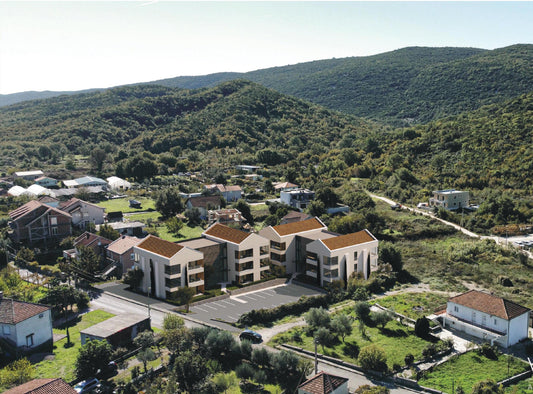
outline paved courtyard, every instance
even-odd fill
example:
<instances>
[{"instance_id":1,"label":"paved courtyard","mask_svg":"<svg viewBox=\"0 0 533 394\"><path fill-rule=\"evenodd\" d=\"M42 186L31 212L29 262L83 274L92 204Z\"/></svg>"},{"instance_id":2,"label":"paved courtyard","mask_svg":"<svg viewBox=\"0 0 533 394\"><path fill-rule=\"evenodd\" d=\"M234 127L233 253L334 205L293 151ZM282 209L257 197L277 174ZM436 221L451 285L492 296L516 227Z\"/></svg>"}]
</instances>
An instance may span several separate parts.
<instances>
[{"instance_id":1,"label":"paved courtyard","mask_svg":"<svg viewBox=\"0 0 533 394\"><path fill-rule=\"evenodd\" d=\"M297 301L302 295L311 296L323 294L316 290L311 289L295 284L284 284L278 286L237 295L222 300L210 302L200 305L192 307L190 316L195 319L212 323L217 320L222 320L228 322L236 322L241 315L254 309L271 308L284 304Z\"/></svg>"}]
</instances>

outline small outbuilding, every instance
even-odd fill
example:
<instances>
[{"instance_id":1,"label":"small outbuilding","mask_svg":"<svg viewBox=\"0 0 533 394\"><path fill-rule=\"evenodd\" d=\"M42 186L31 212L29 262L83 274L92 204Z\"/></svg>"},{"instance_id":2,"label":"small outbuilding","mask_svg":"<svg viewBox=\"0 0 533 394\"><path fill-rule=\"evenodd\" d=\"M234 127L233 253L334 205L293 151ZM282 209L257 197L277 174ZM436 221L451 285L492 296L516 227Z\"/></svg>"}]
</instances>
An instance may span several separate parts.
<instances>
[{"instance_id":1,"label":"small outbuilding","mask_svg":"<svg viewBox=\"0 0 533 394\"><path fill-rule=\"evenodd\" d=\"M150 322L150 317L137 315L118 315L80 331L81 343L84 344L89 340L105 340L110 343L113 347L118 347L130 344L133 340L140 332L151 329Z\"/></svg>"},{"instance_id":2,"label":"small outbuilding","mask_svg":"<svg viewBox=\"0 0 533 394\"><path fill-rule=\"evenodd\" d=\"M307 380L298 386L298 394L348 394L348 383L349 379L323 372L321 372Z\"/></svg>"}]
</instances>

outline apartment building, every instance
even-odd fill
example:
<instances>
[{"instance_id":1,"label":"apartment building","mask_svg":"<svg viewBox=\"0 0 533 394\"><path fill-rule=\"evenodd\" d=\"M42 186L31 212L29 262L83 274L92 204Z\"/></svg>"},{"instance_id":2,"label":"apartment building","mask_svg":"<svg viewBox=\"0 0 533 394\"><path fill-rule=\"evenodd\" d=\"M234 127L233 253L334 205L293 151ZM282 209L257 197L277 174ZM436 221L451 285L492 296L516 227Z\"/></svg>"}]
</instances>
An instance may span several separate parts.
<instances>
[{"instance_id":1,"label":"apartment building","mask_svg":"<svg viewBox=\"0 0 533 394\"><path fill-rule=\"evenodd\" d=\"M461 208L465 208L469 206L469 191L461 191L453 189L448 189L444 190L433 191L433 198L430 198L429 203L430 207L431 206L441 207L447 210L455 210Z\"/></svg>"},{"instance_id":2,"label":"apartment building","mask_svg":"<svg viewBox=\"0 0 533 394\"><path fill-rule=\"evenodd\" d=\"M269 240L257 234L239 230L217 223L207 229L203 234L204 238L214 241L226 243L228 281L241 284L260 280L269 272Z\"/></svg>"}]
</instances>

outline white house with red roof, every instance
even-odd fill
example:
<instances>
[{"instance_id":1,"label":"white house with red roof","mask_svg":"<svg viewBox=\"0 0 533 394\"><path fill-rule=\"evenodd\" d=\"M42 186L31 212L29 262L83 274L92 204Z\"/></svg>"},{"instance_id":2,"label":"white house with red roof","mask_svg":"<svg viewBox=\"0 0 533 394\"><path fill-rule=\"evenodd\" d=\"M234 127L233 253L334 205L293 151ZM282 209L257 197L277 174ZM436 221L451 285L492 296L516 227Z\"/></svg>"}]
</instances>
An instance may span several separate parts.
<instances>
[{"instance_id":1,"label":"white house with red roof","mask_svg":"<svg viewBox=\"0 0 533 394\"><path fill-rule=\"evenodd\" d=\"M492 344L496 343L506 348L515 344L524 339L528 338L529 309L506 299L480 291L472 290L448 299L446 310L441 316L443 321L443 326L457 330L487 341Z\"/></svg>"},{"instance_id":2,"label":"white house with red roof","mask_svg":"<svg viewBox=\"0 0 533 394\"><path fill-rule=\"evenodd\" d=\"M241 187L237 185L210 184L212 185L204 185L205 189L218 193L228 202L234 202L242 198L242 194L243 192Z\"/></svg>"},{"instance_id":3,"label":"white house with red roof","mask_svg":"<svg viewBox=\"0 0 533 394\"><path fill-rule=\"evenodd\" d=\"M206 239L226 243L227 253L228 280L240 284L257 281L263 278L268 272L270 268L269 263L269 240L255 233L246 232L217 223L215 223L202 234Z\"/></svg>"},{"instance_id":4,"label":"white house with red roof","mask_svg":"<svg viewBox=\"0 0 533 394\"><path fill-rule=\"evenodd\" d=\"M0 291L0 342L8 349L15 349L22 352L30 352L37 348L47 346L52 346L53 340L51 308L49 306L19 301L3 297L3 293Z\"/></svg>"},{"instance_id":5,"label":"white house with red roof","mask_svg":"<svg viewBox=\"0 0 533 394\"><path fill-rule=\"evenodd\" d=\"M366 280L370 275L372 268L377 268L378 262L378 241L367 229L354 233L315 240L307 245L306 250L306 275L311 278L316 279L317 285L321 286L341 279L345 281L354 273L361 273Z\"/></svg>"},{"instance_id":6,"label":"white house with red roof","mask_svg":"<svg viewBox=\"0 0 533 394\"><path fill-rule=\"evenodd\" d=\"M70 200L60 203L58 207L61 210L68 213L72 216L72 224L81 228L85 228L89 222L96 225L103 224L105 220L105 209L94 204L75 198L71 198Z\"/></svg>"},{"instance_id":7,"label":"white house with red roof","mask_svg":"<svg viewBox=\"0 0 533 394\"><path fill-rule=\"evenodd\" d=\"M201 252L164 240L152 235L150 235L133 247L135 258L135 266L140 268L144 274L141 285L141 289L145 292L149 292L152 296L163 299L169 298L181 287L189 287L194 288L198 292L204 292L204 270L203 255Z\"/></svg>"}]
</instances>

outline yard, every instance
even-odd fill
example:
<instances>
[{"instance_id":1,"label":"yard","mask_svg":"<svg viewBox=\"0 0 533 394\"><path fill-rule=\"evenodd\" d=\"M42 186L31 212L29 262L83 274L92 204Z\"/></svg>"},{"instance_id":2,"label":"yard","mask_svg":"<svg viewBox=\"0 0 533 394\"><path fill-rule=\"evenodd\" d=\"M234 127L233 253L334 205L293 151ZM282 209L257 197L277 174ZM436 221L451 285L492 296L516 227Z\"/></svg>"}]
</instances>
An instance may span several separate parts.
<instances>
[{"instance_id":1,"label":"yard","mask_svg":"<svg viewBox=\"0 0 533 394\"><path fill-rule=\"evenodd\" d=\"M358 364L357 359L360 349L369 345L374 344L380 347L385 351L387 359L387 364L391 370L394 364L405 365L404 357L411 353L417 360L422 358L422 350L432 343L416 336L411 328L402 325L397 321L391 321L382 329L375 327L365 327L365 335L362 335L357 322L352 323L353 331L349 336L346 336L344 343L340 340L331 347L325 347L323 351L321 345L317 349L320 353L352 363ZM285 343L300 347L310 351L314 351L314 346L313 337L307 336L304 332L304 328L298 327L281 334L276 335L271 341L272 345L281 343Z\"/></svg>"},{"instance_id":2,"label":"yard","mask_svg":"<svg viewBox=\"0 0 533 394\"><path fill-rule=\"evenodd\" d=\"M111 212L120 211L124 213L137 212L142 211L155 210L155 201L151 199L143 197L127 197L123 198L111 199L104 201L100 202L96 205L105 208L107 213ZM140 202L142 208L140 209L131 208L129 205L129 199L134 199Z\"/></svg>"},{"instance_id":3,"label":"yard","mask_svg":"<svg viewBox=\"0 0 533 394\"><path fill-rule=\"evenodd\" d=\"M502 354L501 353L496 361L479 354L475 351L471 351L451 358L446 362L438 366L425 377L419 380L418 383L423 386L432 388L450 393L452 389L452 385L456 388L460 385L466 393L471 392L474 384L482 380L491 379L495 381L499 381L524 371L528 368L527 364L519 359Z\"/></svg>"},{"instance_id":4,"label":"yard","mask_svg":"<svg viewBox=\"0 0 533 394\"><path fill-rule=\"evenodd\" d=\"M371 304L376 303L388 309L403 315L414 320L432 314L435 310L438 307L446 304L448 297L444 295L430 292L425 292L421 293L404 293L380 298L370 301Z\"/></svg>"},{"instance_id":5,"label":"yard","mask_svg":"<svg viewBox=\"0 0 533 394\"><path fill-rule=\"evenodd\" d=\"M66 348L67 340L68 339L64 338L54 343L54 352L52 357L47 357L43 360L35 364L36 373L34 378L54 378L60 376L67 382L71 381L75 378L74 369L79 350L81 347L81 341L79 332L84 329L114 316L115 315L99 310L97 310L81 315L75 325L69 327L69 330L72 346ZM58 334L65 335L65 329L54 329L54 334Z\"/></svg>"}]
</instances>

